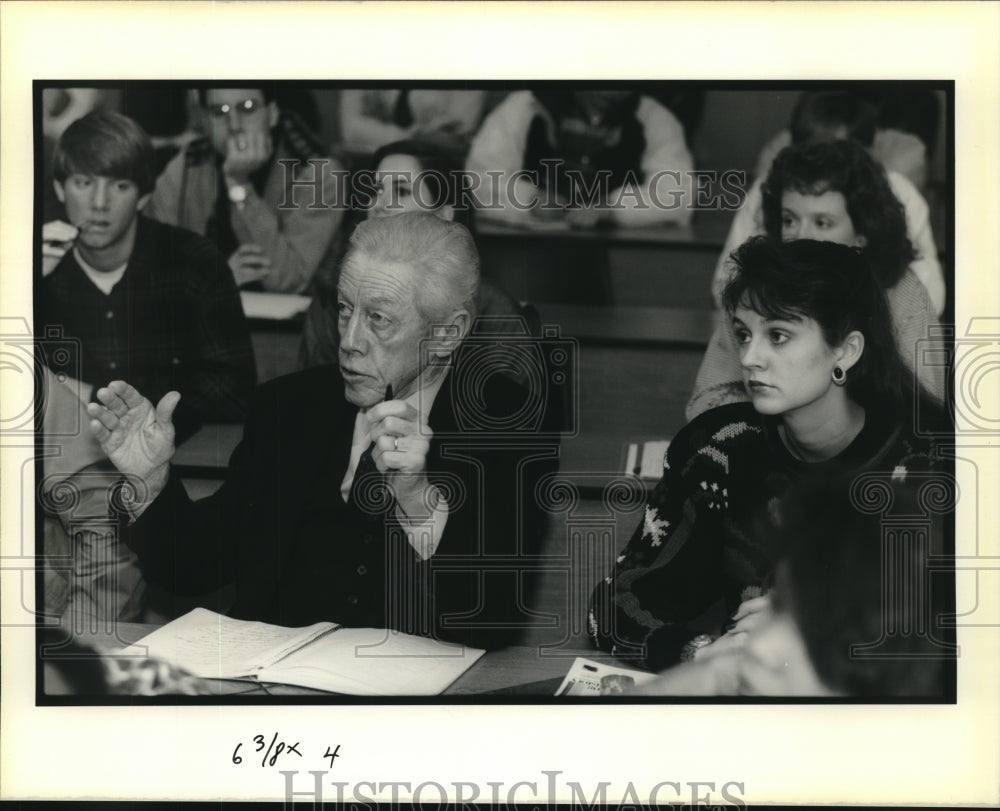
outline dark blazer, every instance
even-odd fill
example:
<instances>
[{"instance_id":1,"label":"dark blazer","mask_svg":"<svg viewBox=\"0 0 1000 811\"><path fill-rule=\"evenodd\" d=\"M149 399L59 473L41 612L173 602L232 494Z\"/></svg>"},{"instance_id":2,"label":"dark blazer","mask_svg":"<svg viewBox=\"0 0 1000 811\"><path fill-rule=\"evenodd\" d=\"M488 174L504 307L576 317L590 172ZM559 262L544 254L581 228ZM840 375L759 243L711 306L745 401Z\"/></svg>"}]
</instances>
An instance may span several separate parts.
<instances>
[{"instance_id":1,"label":"dark blazer","mask_svg":"<svg viewBox=\"0 0 1000 811\"><path fill-rule=\"evenodd\" d=\"M558 468L558 436L527 428L524 404L531 401L525 390L498 374L484 378L482 399L469 396L467 384L478 378L449 371L427 420L434 434L427 459L428 477L446 493L450 515L435 554L427 561L419 560L389 510L371 517L342 499L339 486L348 467L357 409L345 401L343 382L336 367L324 365L272 381L259 387L241 443L232 454L224 485L217 493L195 504L187 496L176 474L171 474L167 487L132 526L122 528L128 545L136 551L146 577L179 593L199 593L235 581L237 597L230 613L235 617L295 626L326 620L357 627L387 627L492 648L516 641L519 625L527 624L522 607L545 527L545 515L535 495L540 478Z\"/></svg>"}]
</instances>

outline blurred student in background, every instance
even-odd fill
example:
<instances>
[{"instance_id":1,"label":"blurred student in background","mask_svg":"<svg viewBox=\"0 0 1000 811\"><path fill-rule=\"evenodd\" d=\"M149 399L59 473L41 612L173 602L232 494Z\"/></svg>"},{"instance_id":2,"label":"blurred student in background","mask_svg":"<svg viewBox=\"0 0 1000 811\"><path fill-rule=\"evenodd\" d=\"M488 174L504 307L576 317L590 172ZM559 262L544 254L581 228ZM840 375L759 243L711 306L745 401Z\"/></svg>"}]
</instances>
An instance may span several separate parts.
<instances>
[{"instance_id":1,"label":"blurred student in background","mask_svg":"<svg viewBox=\"0 0 1000 811\"><path fill-rule=\"evenodd\" d=\"M805 93L795 108L791 129L791 145L804 147L820 142L847 140L857 142L875 156L873 147L876 133L876 110L869 103L849 93L839 92ZM888 186L903 208L908 237L915 251L909 267L927 290L935 315L940 316L945 308L946 286L931 228L927 203L912 182L886 165ZM717 308L722 288L726 281L726 260L731 253L751 235L764 233L765 225L761 209L761 187L768 168L761 165L756 179L747 194L744 204L736 213L715 270L712 283L712 294Z\"/></svg>"},{"instance_id":2,"label":"blurred student in background","mask_svg":"<svg viewBox=\"0 0 1000 811\"><path fill-rule=\"evenodd\" d=\"M525 224L564 221L575 227L592 227L599 224L635 226L659 223L688 223L691 213L693 159L686 144L683 128L670 111L649 96L624 90L556 91L514 91L487 116L472 142L466 168L478 177L477 202L482 216L508 222Z\"/></svg>"},{"instance_id":3,"label":"blurred student in background","mask_svg":"<svg viewBox=\"0 0 1000 811\"><path fill-rule=\"evenodd\" d=\"M211 238L226 257L239 287L253 285L267 291L299 294L309 289L315 275L335 262L346 185L340 164L326 154L319 142L294 113L280 109L268 87L249 88L210 88L197 90L207 138L190 142L168 165L157 181L147 214L161 221L182 226Z\"/></svg>"},{"instance_id":4,"label":"blurred student in background","mask_svg":"<svg viewBox=\"0 0 1000 811\"><path fill-rule=\"evenodd\" d=\"M801 147L789 147L776 158L760 190L762 222L767 236L775 240L814 239L837 242L861 249L887 296L892 329L900 355L926 391L942 402L945 394L945 368L933 362L933 355L921 351L920 339L926 341L930 330L938 327L938 320L926 290L912 272L915 251L907 236L904 210L892 192L885 172L860 145L844 139ZM738 348L729 325L719 321L716 325L698 373L686 414L689 420L709 408L749 398L741 377Z\"/></svg>"},{"instance_id":5,"label":"blurred student in background","mask_svg":"<svg viewBox=\"0 0 1000 811\"><path fill-rule=\"evenodd\" d=\"M866 129L870 126L875 127L869 147L873 158L885 167L886 171L905 176L922 194L927 180L927 145L922 137L894 126L885 126L881 114L891 106L889 98L897 93L855 92L839 91L807 92L802 94L794 110L790 129L784 129L773 136L761 150L755 167L754 178L765 177L773 160L782 149L794 143L803 143L811 140L814 134L825 129L837 137L836 131L844 126L844 121L855 122L848 130ZM880 104L875 104L871 97L881 97Z\"/></svg>"},{"instance_id":6,"label":"blurred student in background","mask_svg":"<svg viewBox=\"0 0 1000 811\"><path fill-rule=\"evenodd\" d=\"M385 145L376 152L371 197L362 201L349 213L346 229L351 230L363 219L394 216L419 211L428 211L445 220L459 222L474 232L470 210L458 204L457 182L459 167L437 145L417 140L408 140ZM317 278L315 294L305 317L299 360L301 368L337 362L339 341L336 292L337 278L336 273ZM514 316L518 314L517 304L503 291L481 278L476 300L478 316Z\"/></svg>"},{"instance_id":7,"label":"blurred student in background","mask_svg":"<svg viewBox=\"0 0 1000 811\"><path fill-rule=\"evenodd\" d=\"M481 90L417 89L358 89L341 91L341 129L345 148L359 152L372 153L393 142L413 139L431 143L458 159L464 158L470 140L483 117L486 92Z\"/></svg>"},{"instance_id":8,"label":"blurred student in background","mask_svg":"<svg viewBox=\"0 0 1000 811\"><path fill-rule=\"evenodd\" d=\"M742 245L733 256L734 273L722 296L739 348L741 371L751 401L711 408L684 427L670 443L662 478L647 503L643 519L609 575L597 585L592 598L588 630L595 646L659 670L680 660L719 636L722 618L710 615L717 605L738 621L761 610L780 554L767 513L794 481L821 472L850 476L869 470L904 478L911 472L935 469L942 460L934 442L914 436L914 383L896 348L883 291L860 251L840 244L810 240L779 242L760 236Z\"/></svg>"}]
</instances>

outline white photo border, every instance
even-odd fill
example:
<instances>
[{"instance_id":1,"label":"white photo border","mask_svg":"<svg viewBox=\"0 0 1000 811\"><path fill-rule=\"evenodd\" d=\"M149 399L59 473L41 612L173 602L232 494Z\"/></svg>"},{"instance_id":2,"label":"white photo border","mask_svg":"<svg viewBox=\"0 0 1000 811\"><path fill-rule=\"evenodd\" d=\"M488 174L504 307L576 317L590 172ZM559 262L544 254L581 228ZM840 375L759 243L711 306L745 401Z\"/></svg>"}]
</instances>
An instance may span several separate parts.
<instances>
[{"instance_id":1,"label":"white photo border","mask_svg":"<svg viewBox=\"0 0 1000 811\"><path fill-rule=\"evenodd\" d=\"M957 705L713 706L502 706L35 707L34 628L18 626L32 602L33 578L1 565L2 657L0 723L4 799L283 800L286 784L277 770L237 767L230 758L235 744L259 734L297 739L310 755L298 768L295 791L311 789L309 770L328 769L323 750L341 744L340 757L324 779L327 800L336 799L335 782L437 782L454 795L455 780L481 787L480 800L490 800L490 783L501 783L501 801L520 780L538 784L514 794L523 801L572 801L567 782L579 781L589 797L603 780L612 803L631 785L644 803L652 786L665 782L713 784L712 803L722 803L721 788L730 783L730 797L750 803L967 804L1000 802L997 539L995 510L977 504L958 518L958 543L979 588L974 623L961 627ZM311 79L579 79L954 79L956 83L956 324L963 330L973 317L995 317L1000 298L998 116L1000 61L996 39L1000 8L992 4L930 3L485 4L229 3L6 3L0 4L2 75L0 130L0 316L31 319L33 177L31 104L34 79L212 78L258 76ZM23 527L34 528L32 491L18 487L34 453L30 439L19 443L2 438L0 540L4 562L23 558ZM999 463L990 439L969 436L958 451L973 462L978 479L959 479L960 489L995 494ZM555 779L560 796L544 797L548 779ZM662 788L661 801L691 802ZM5 384L0 396L6 406L17 393ZM983 413L998 414L994 392Z\"/></svg>"}]
</instances>

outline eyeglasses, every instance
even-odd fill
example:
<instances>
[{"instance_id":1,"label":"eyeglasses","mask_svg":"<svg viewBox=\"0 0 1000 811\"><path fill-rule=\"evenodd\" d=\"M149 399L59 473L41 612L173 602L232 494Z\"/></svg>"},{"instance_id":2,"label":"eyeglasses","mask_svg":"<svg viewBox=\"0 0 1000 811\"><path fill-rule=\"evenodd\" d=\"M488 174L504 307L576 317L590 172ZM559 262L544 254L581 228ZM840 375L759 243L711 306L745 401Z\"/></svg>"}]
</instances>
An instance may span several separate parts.
<instances>
[{"instance_id":1,"label":"eyeglasses","mask_svg":"<svg viewBox=\"0 0 1000 811\"><path fill-rule=\"evenodd\" d=\"M219 118L227 118L234 109L241 115L249 115L258 111L263 105L251 98L247 98L233 105L226 103L213 104L208 106L209 113L213 116Z\"/></svg>"}]
</instances>

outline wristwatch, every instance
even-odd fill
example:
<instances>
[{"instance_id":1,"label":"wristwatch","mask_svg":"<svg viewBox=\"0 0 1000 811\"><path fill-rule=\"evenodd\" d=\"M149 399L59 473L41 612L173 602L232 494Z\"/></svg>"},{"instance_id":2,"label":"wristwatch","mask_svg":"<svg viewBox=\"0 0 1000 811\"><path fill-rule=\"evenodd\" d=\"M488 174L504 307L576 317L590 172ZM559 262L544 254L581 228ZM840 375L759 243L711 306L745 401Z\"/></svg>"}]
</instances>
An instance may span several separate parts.
<instances>
[{"instance_id":1,"label":"wristwatch","mask_svg":"<svg viewBox=\"0 0 1000 811\"><path fill-rule=\"evenodd\" d=\"M244 185L233 185L228 187L228 195L230 202L234 204L238 209L242 209L244 207L248 194L248 188Z\"/></svg>"}]
</instances>

